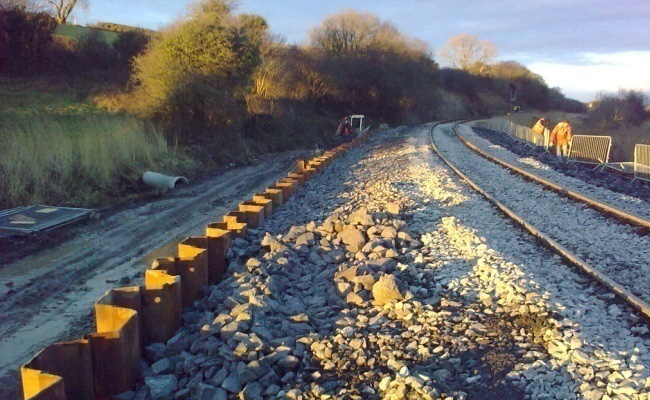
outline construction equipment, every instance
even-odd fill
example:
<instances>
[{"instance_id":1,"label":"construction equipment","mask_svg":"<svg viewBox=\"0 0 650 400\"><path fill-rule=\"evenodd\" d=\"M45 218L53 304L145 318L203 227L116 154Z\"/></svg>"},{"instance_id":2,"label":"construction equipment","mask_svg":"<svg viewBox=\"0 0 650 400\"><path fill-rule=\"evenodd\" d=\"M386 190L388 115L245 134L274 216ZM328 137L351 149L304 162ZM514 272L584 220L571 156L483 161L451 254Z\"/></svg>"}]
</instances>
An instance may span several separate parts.
<instances>
[{"instance_id":1,"label":"construction equipment","mask_svg":"<svg viewBox=\"0 0 650 400\"><path fill-rule=\"evenodd\" d=\"M341 121L337 130L336 136L348 136L357 137L362 136L369 130L369 126L364 128L364 124L365 115L351 115L343 118ZM358 120L358 128L354 127L357 125Z\"/></svg>"}]
</instances>

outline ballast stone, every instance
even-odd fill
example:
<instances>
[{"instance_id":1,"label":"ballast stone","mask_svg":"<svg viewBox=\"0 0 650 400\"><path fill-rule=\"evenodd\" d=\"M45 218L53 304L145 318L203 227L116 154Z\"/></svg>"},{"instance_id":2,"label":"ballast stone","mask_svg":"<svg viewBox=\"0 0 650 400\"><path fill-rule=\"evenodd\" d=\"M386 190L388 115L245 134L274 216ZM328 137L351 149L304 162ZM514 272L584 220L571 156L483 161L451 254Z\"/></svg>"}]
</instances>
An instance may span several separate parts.
<instances>
[{"instance_id":1,"label":"ballast stone","mask_svg":"<svg viewBox=\"0 0 650 400\"><path fill-rule=\"evenodd\" d=\"M399 203L391 202L392 203L388 203L386 207L387 212L392 214L396 215L400 214L401 210L401 206Z\"/></svg>"},{"instance_id":2,"label":"ballast stone","mask_svg":"<svg viewBox=\"0 0 650 400\"><path fill-rule=\"evenodd\" d=\"M359 230L355 228L347 229L341 232L339 236L345 245L346 244L349 252L356 253L362 249L366 242L366 238L364 234Z\"/></svg>"},{"instance_id":3,"label":"ballast stone","mask_svg":"<svg viewBox=\"0 0 650 400\"><path fill-rule=\"evenodd\" d=\"M145 385L149 388L151 396L153 400L157 400L164 399L170 395L175 391L178 390L178 380L175 375L171 374L145 378Z\"/></svg>"},{"instance_id":4,"label":"ballast stone","mask_svg":"<svg viewBox=\"0 0 650 400\"><path fill-rule=\"evenodd\" d=\"M390 274L388 274L380 277L378 281L373 285L372 292L373 297L375 301L378 305L384 305L393 302L398 301L404 299L400 291L396 280L394 276Z\"/></svg>"}]
</instances>

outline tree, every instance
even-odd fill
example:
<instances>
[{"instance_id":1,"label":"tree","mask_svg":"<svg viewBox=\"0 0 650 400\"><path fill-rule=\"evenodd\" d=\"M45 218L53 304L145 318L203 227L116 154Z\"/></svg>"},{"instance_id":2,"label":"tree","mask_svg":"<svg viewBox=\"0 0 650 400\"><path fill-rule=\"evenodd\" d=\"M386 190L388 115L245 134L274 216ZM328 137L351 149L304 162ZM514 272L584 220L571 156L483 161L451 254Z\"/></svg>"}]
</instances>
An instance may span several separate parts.
<instances>
[{"instance_id":1,"label":"tree","mask_svg":"<svg viewBox=\"0 0 650 400\"><path fill-rule=\"evenodd\" d=\"M43 12L41 5L37 4L37 0L0 0L0 9L14 9L18 8L30 12Z\"/></svg>"},{"instance_id":2,"label":"tree","mask_svg":"<svg viewBox=\"0 0 650 400\"><path fill-rule=\"evenodd\" d=\"M333 54L342 54L358 53L370 50L380 50L398 52L406 52L411 51L428 53L428 47L424 41L408 37L399 32L395 26L389 22L383 21L375 15L351 10L346 10L327 17L320 26L313 28L309 34L312 45Z\"/></svg>"},{"instance_id":3,"label":"tree","mask_svg":"<svg viewBox=\"0 0 650 400\"><path fill-rule=\"evenodd\" d=\"M613 93L603 92L598 94L595 108L589 114L589 122L604 129L623 126L638 125L648 119L648 113L645 109L647 98L641 91L635 90L621 90L617 93Z\"/></svg>"},{"instance_id":4,"label":"tree","mask_svg":"<svg viewBox=\"0 0 650 400\"><path fill-rule=\"evenodd\" d=\"M135 111L149 117L157 117L164 122L177 126L181 129L197 131L196 127L220 128L224 131L243 114L241 108L244 96L251 86L253 74L261 62L260 51L260 42L265 33L266 22L259 16L232 15L232 2L221 0L204 0L196 5L191 15L165 29L150 42L145 52L134 60ZM202 132L187 132L197 134Z\"/></svg>"},{"instance_id":5,"label":"tree","mask_svg":"<svg viewBox=\"0 0 650 400\"><path fill-rule=\"evenodd\" d=\"M89 5L89 0L46 0L47 3L51 5L54 9L54 18L58 24L65 24L69 16L78 3L83 9L87 9Z\"/></svg>"},{"instance_id":6,"label":"tree","mask_svg":"<svg viewBox=\"0 0 650 400\"><path fill-rule=\"evenodd\" d=\"M116 52L120 62L127 67L133 58L143 53L151 39L150 35L143 31L135 30L125 32L121 33L112 45L113 48Z\"/></svg>"},{"instance_id":7,"label":"tree","mask_svg":"<svg viewBox=\"0 0 650 400\"><path fill-rule=\"evenodd\" d=\"M0 3L0 72L25 73L38 72L48 63L43 61L47 54L47 50L52 40L52 34L57 24L48 13L29 12L24 2L15 1L8 4Z\"/></svg>"},{"instance_id":8,"label":"tree","mask_svg":"<svg viewBox=\"0 0 650 400\"><path fill-rule=\"evenodd\" d=\"M307 76L320 78L314 80L323 96L320 100L325 107L329 106L341 113L361 112L370 117L393 123L401 121L410 121L414 115L426 120L429 116L422 112L427 107L421 107L425 97L429 96L436 84L437 65L433 62L428 46L422 41L402 33L392 24L372 14L348 10L329 16L321 24L310 31L311 49L314 59L314 73Z\"/></svg>"},{"instance_id":9,"label":"tree","mask_svg":"<svg viewBox=\"0 0 650 400\"><path fill-rule=\"evenodd\" d=\"M475 35L461 34L451 38L444 47L440 49L439 54L442 58L451 63L454 68L461 69L468 71L475 70L479 75L484 73L487 69L491 61L498 55L496 46L490 40L481 40Z\"/></svg>"}]
</instances>

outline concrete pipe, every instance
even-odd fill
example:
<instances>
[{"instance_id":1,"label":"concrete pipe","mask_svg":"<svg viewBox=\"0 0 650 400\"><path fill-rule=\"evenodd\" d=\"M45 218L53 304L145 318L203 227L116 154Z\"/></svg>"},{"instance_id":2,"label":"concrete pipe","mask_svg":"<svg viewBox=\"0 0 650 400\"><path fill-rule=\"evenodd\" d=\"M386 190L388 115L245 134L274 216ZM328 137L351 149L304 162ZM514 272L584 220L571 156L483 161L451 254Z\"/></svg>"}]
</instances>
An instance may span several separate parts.
<instances>
[{"instance_id":1,"label":"concrete pipe","mask_svg":"<svg viewBox=\"0 0 650 400\"><path fill-rule=\"evenodd\" d=\"M142 179L145 184L158 190L159 192L164 193L168 190L174 189L177 185L182 184L188 184L189 182L186 177L178 176L173 177L150 171L146 171L143 175Z\"/></svg>"}]
</instances>

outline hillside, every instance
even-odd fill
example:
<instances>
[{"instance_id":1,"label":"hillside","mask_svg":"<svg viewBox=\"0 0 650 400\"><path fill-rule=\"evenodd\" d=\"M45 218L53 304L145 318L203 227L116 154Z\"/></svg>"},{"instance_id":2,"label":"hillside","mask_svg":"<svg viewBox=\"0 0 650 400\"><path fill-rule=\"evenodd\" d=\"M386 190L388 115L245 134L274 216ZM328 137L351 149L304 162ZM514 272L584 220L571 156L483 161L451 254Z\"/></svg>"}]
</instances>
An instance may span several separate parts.
<instances>
[{"instance_id":1,"label":"hillside","mask_svg":"<svg viewBox=\"0 0 650 400\"><path fill-rule=\"evenodd\" d=\"M107 44L112 44L119 38L120 34L119 32L112 31L104 29L95 28L76 25L62 24L57 26L52 35L68 38L78 41L84 37L90 35L96 35Z\"/></svg>"},{"instance_id":2,"label":"hillside","mask_svg":"<svg viewBox=\"0 0 650 400\"><path fill-rule=\"evenodd\" d=\"M332 146L340 139L333 137L342 116L363 113L374 128L384 123L394 126L452 118L469 118L504 114L512 109L509 86L514 82L520 89L519 106L538 109L574 111L583 105L565 97L524 66L514 62L494 62L480 70L440 68L426 42L404 34L388 22L368 13L348 11L331 16L313 29L308 44L290 45L272 35L266 20L255 14L237 14L231 6L212 8L210 0L155 35L138 28L103 22L94 27L53 24L50 15L13 12L12 17L28 22L37 17L43 23L34 27L26 23L21 29L41 29L31 45L18 45L24 36L17 36L14 57L3 59L0 51L0 71L7 76L0 84L7 103L0 120L3 125L3 208L42 202L79 206L101 206L112 200L137 195L143 191L139 178L145 170L189 175L223 165L248 163L263 154L302 148L320 149ZM374 35L342 46L331 38L356 28L367 26ZM69 38L77 44L49 40L52 36Z\"/></svg>"}]
</instances>

